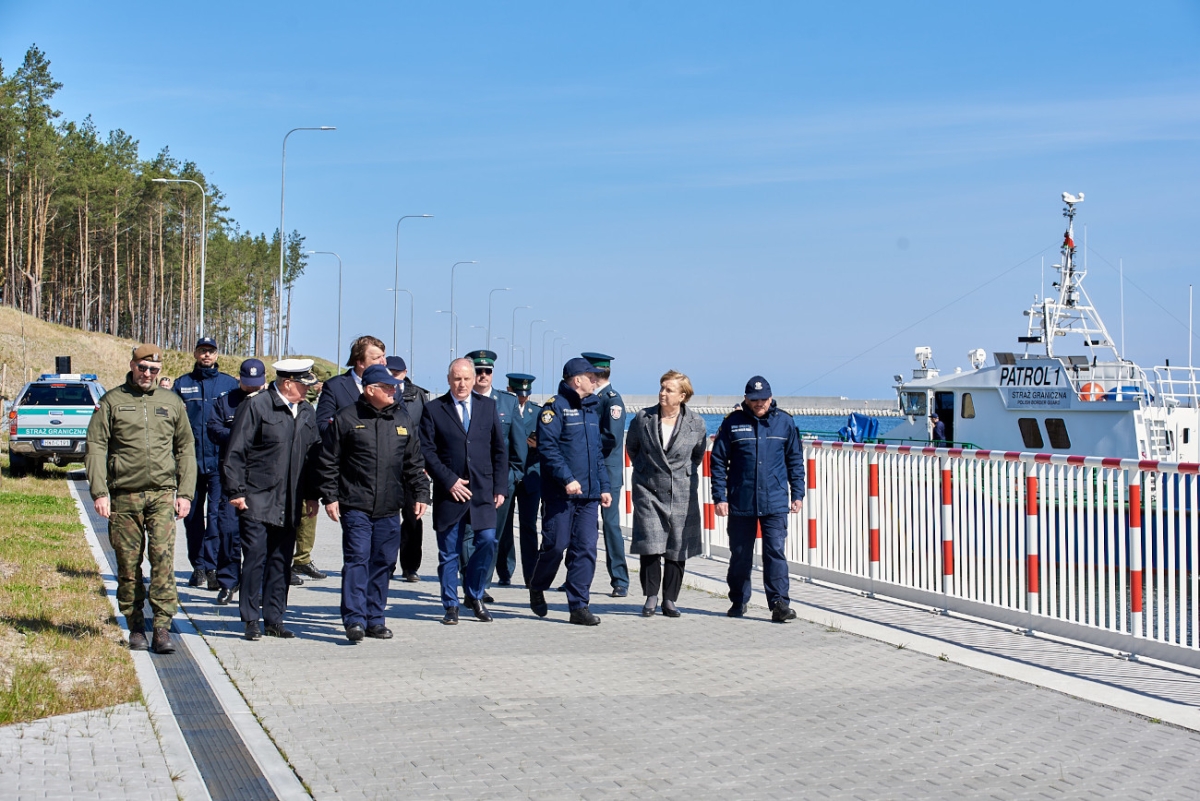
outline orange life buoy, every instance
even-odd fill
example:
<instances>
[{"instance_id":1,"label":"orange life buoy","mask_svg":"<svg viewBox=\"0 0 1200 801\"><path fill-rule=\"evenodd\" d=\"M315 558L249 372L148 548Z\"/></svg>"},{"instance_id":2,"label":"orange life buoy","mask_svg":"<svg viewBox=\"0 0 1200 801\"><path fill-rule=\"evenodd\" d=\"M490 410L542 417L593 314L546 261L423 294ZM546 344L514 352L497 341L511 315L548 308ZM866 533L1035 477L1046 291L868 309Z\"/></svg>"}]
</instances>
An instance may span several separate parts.
<instances>
[{"instance_id":1,"label":"orange life buoy","mask_svg":"<svg viewBox=\"0 0 1200 801\"><path fill-rule=\"evenodd\" d=\"M1101 384L1090 382L1083 385L1080 389L1080 399L1086 401L1098 401L1103 399L1106 394L1106 390Z\"/></svg>"}]
</instances>

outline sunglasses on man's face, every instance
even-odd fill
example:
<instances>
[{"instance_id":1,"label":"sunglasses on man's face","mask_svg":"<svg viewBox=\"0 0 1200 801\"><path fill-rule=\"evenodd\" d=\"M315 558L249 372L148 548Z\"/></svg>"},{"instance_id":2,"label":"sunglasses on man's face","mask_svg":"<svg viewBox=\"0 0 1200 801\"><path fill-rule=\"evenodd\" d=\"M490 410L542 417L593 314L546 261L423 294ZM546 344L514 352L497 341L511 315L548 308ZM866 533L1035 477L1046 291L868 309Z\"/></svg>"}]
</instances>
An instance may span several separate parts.
<instances>
[{"instance_id":1,"label":"sunglasses on man's face","mask_svg":"<svg viewBox=\"0 0 1200 801\"><path fill-rule=\"evenodd\" d=\"M475 369L476 376L477 375L483 374L490 375L493 373L493 368L479 367Z\"/></svg>"},{"instance_id":2,"label":"sunglasses on man's face","mask_svg":"<svg viewBox=\"0 0 1200 801\"><path fill-rule=\"evenodd\" d=\"M141 363L135 365L138 371L146 373L150 375L156 375L161 371L161 367L157 366L140 364Z\"/></svg>"}]
</instances>

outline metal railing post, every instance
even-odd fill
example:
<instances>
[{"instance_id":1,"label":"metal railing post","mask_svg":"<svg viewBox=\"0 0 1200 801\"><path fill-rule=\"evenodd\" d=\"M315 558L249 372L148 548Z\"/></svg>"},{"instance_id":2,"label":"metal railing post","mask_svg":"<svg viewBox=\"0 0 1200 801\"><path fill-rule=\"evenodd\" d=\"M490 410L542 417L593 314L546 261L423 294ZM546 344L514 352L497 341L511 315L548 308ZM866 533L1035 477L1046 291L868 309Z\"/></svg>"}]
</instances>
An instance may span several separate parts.
<instances>
[{"instance_id":1,"label":"metal railing post","mask_svg":"<svg viewBox=\"0 0 1200 801\"><path fill-rule=\"evenodd\" d=\"M951 594L955 567L953 529L953 481L951 463L949 457L943 455L940 459L941 491L941 525L942 563L942 594L947 597ZM948 614L948 601L944 601L942 614Z\"/></svg>"},{"instance_id":2,"label":"metal railing post","mask_svg":"<svg viewBox=\"0 0 1200 801\"><path fill-rule=\"evenodd\" d=\"M879 472L876 453L868 453L868 517L869 539L868 543L869 557L869 568L870 590L867 597L874 597L874 582L878 579L880 556L879 492Z\"/></svg>"}]
</instances>

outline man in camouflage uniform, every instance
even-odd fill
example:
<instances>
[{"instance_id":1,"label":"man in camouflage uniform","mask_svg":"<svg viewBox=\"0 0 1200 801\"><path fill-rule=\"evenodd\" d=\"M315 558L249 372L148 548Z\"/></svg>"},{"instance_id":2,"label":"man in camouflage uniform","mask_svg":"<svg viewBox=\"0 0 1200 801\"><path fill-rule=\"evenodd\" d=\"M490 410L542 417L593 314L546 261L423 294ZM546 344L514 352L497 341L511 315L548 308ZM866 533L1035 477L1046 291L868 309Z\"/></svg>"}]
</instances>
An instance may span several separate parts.
<instances>
[{"instance_id":1,"label":"man in camouflage uniform","mask_svg":"<svg viewBox=\"0 0 1200 801\"><path fill-rule=\"evenodd\" d=\"M142 345L134 349L125 383L103 395L88 426L86 470L96 513L109 520L109 537L117 559L118 604L130 627L129 646L132 650L148 650L143 609L147 594L143 582L141 563L148 549L151 568L149 597L153 613L153 650L160 654L174 652L169 629L178 604L174 572L175 521L186 516L191 506L197 475L194 439L183 402L174 393L157 385L163 355L156 345Z\"/></svg>"}]
</instances>

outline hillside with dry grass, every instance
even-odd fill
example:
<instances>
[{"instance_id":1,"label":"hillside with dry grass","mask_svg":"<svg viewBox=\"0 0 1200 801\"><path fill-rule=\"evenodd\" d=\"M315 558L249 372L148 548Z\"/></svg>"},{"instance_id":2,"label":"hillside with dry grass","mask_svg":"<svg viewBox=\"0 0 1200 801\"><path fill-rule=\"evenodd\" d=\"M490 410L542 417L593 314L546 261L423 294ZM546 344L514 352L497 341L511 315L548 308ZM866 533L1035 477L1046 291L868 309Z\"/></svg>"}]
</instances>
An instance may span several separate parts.
<instances>
[{"instance_id":1,"label":"hillside with dry grass","mask_svg":"<svg viewBox=\"0 0 1200 801\"><path fill-rule=\"evenodd\" d=\"M69 355L72 359L72 371L78 373L95 373L107 389L123 382L128 369L131 350L138 342L100 333L88 332L43 321L9 307L0 307L0 376L3 380L0 396L11 398L29 377L45 372L53 372L56 356ZM166 374L174 377L186 373L194 365L191 353L169 350L164 352L164 367ZM234 374L243 356L224 356L220 365L224 372ZM338 368L327 360L315 359L319 373L327 376L337 372ZM259 357L269 366L273 360L269 357Z\"/></svg>"}]
</instances>

